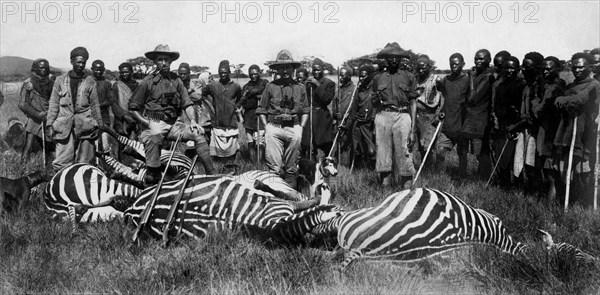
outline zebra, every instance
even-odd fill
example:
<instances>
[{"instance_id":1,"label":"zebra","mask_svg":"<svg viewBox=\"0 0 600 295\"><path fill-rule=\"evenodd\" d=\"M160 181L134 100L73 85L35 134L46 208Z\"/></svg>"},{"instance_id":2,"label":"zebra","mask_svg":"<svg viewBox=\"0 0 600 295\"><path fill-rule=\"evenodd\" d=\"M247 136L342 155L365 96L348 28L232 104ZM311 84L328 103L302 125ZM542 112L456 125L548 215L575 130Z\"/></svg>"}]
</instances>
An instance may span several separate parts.
<instances>
[{"instance_id":1,"label":"zebra","mask_svg":"<svg viewBox=\"0 0 600 295\"><path fill-rule=\"evenodd\" d=\"M555 255L559 259L566 261L573 261L579 264L587 264L589 263L594 264L600 261L599 259L593 256L570 244L566 243L560 243L556 244L553 240L552 236L547 232L543 230L538 229L543 235L542 241L546 244L547 253L550 257L550 254Z\"/></svg>"},{"instance_id":2,"label":"zebra","mask_svg":"<svg viewBox=\"0 0 600 295\"><path fill-rule=\"evenodd\" d=\"M229 229L240 228L278 242L293 244L303 242L303 236L313 227L338 215L338 208L332 205L319 204L317 199L302 202L288 201L276 198L269 194L237 182L233 177L223 176L193 175L189 180L184 192L182 204L178 205L173 229L191 238L200 239L204 237L210 229ZM163 226L172 204L182 185L185 180L177 180L163 183L148 224L148 233L155 238L162 238ZM130 221L137 227L142 212L153 196L155 187L145 189L131 207L125 211L126 222ZM326 196L330 188L324 183L317 192ZM300 209L306 209L298 213L293 212Z\"/></svg>"},{"instance_id":3,"label":"zebra","mask_svg":"<svg viewBox=\"0 0 600 295\"><path fill-rule=\"evenodd\" d=\"M346 212L315 227L311 233L316 234L337 234L337 242L344 256L340 270L344 270L358 258L372 258L395 259L407 262L420 260L474 243L481 243L491 245L513 255L524 255L525 247L522 243L516 242L507 233L499 218L483 210L473 208L458 198L439 190L423 188L416 188L395 193L389 196L378 206Z\"/></svg>"},{"instance_id":4,"label":"zebra","mask_svg":"<svg viewBox=\"0 0 600 295\"><path fill-rule=\"evenodd\" d=\"M73 164L62 169L51 178L45 190L44 199L47 209L53 211L55 216L63 219L70 220L74 226L77 222L77 216L85 215L88 209L107 206L118 207L124 212L126 205L122 205L123 202L132 202L140 193L140 189L132 185L126 184L109 178L99 169L88 164ZM79 222L85 222L89 217L85 219L80 219Z\"/></svg>"},{"instance_id":5,"label":"zebra","mask_svg":"<svg viewBox=\"0 0 600 295\"><path fill-rule=\"evenodd\" d=\"M233 176L234 180L244 185L273 194L273 196L290 201L307 201L308 197L293 188L282 178L277 174L273 172L260 170L251 170L239 175Z\"/></svg>"},{"instance_id":6,"label":"zebra","mask_svg":"<svg viewBox=\"0 0 600 295\"><path fill-rule=\"evenodd\" d=\"M108 155L104 154L97 155L112 169L111 175L110 173L111 178L122 180L143 188L143 183L145 175L147 171L145 164L137 165L136 169L130 167L121 163ZM191 162L189 162L189 158L180 152L174 152L171 164L167 170L167 179L171 180L184 178L191 166ZM165 166L171 153L172 152L163 150L161 153L161 163Z\"/></svg>"}]
</instances>

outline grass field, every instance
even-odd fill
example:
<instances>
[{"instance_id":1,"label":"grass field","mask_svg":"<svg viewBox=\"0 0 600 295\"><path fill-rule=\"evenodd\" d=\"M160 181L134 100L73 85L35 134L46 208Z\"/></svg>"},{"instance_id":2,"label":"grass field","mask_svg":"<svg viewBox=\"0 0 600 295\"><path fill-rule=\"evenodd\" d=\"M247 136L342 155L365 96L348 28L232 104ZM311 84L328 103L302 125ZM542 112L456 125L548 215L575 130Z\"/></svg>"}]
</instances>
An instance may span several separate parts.
<instances>
[{"instance_id":1,"label":"grass field","mask_svg":"<svg viewBox=\"0 0 600 295\"><path fill-rule=\"evenodd\" d=\"M26 210L0 218L0 294L30 293L57 294L88 293L137 294L405 294L600 294L600 270L590 268L558 269L551 263L546 265L545 250L537 229L549 230L557 242L568 242L595 256L600 256L600 214L575 206L564 215L561 208L516 190L505 190L494 187L485 191L483 182L474 173L470 157L470 179L464 182L455 180L449 176L456 168L456 158L449 160L451 172L426 171L422 176L424 186L447 191L477 208L481 208L501 218L513 238L531 247L529 262L520 261L493 248L477 245L412 264L386 261L358 261L343 275L335 275L334 268L340 263L325 246L287 247L269 246L240 232L216 232L201 241L188 240L164 249L158 241L146 240L138 244L129 243L130 237L123 238L124 228L121 222L82 225L73 235L70 225L53 220L42 199L43 184L38 187ZM351 174L347 168L341 166L334 203L350 210L377 204L395 190L375 186L375 175L373 171L359 170ZM0 176L15 178L43 168L41 153L24 164L19 163L20 155L13 152L0 153ZM17 107L17 92L5 92L11 85L2 85L7 101L0 109L0 132L4 132L7 119L12 116L24 117ZM240 161L241 171L257 169L253 162Z\"/></svg>"}]
</instances>

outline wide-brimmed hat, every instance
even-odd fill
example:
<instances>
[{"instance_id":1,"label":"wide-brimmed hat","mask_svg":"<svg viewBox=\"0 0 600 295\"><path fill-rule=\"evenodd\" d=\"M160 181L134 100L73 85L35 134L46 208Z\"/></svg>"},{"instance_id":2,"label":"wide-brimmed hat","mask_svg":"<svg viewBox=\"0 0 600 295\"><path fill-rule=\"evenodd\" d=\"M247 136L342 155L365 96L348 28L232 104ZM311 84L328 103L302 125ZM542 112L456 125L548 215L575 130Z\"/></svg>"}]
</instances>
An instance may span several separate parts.
<instances>
[{"instance_id":1,"label":"wide-brimmed hat","mask_svg":"<svg viewBox=\"0 0 600 295\"><path fill-rule=\"evenodd\" d=\"M295 68L299 68L302 64L298 61L294 61L290 52L289 51L284 49L280 51L277 55L275 62L269 65L269 68L273 69L277 67L277 66L286 65L291 65Z\"/></svg>"},{"instance_id":2,"label":"wide-brimmed hat","mask_svg":"<svg viewBox=\"0 0 600 295\"><path fill-rule=\"evenodd\" d=\"M155 60L158 54L163 54L171 57L173 59L170 61L174 61L178 59L180 55L180 53L175 51L171 51L168 45L164 44L158 44L154 50L155 51L146 52L145 55L148 59Z\"/></svg>"},{"instance_id":3,"label":"wide-brimmed hat","mask_svg":"<svg viewBox=\"0 0 600 295\"><path fill-rule=\"evenodd\" d=\"M378 53L376 57L380 59L383 59L391 57L403 57L410 58L409 54L405 51L397 47L388 47L383 49Z\"/></svg>"}]
</instances>

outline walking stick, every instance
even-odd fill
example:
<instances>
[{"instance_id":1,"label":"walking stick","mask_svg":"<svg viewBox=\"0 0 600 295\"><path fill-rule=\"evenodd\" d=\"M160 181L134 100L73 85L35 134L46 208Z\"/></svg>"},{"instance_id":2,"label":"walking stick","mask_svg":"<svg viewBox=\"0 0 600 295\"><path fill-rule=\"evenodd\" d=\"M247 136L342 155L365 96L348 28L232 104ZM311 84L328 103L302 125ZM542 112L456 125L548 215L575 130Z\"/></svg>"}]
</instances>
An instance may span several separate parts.
<instances>
[{"instance_id":1,"label":"walking stick","mask_svg":"<svg viewBox=\"0 0 600 295\"><path fill-rule=\"evenodd\" d=\"M505 143L497 159L490 176L486 184L485 189L487 189L492 179L499 164L501 160L501 158L510 139L508 138L507 138Z\"/></svg>"},{"instance_id":2,"label":"walking stick","mask_svg":"<svg viewBox=\"0 0 600 295\"><path fill-rule=\"evenodd\" d=\"M174 217L176 210L180 203L190 177L193 172L193 168L194 168L197 161L198 155L195 155L192 162L191 166L184 180L181 188L173 203L170 208L170 210L164 222L162 241L165 248L169 242L168 232L172 228L173 224Z\"/></svg>"},{"instance_id":3,"label":"walking stick","mask_svg":"<svg viewBox=\"0 0 600 295\"><path fill-rule=\"evenodd\" d=\"M169 167L175 151L178 145L178 144L182 137L183 133L181 133L177 138L175 144L172 146L170 155L166 166L159 182L156 186L154 194L152 198L142 212L140 216L140 222L134 233L133 237L133 241L136 241L140 233L144 227L147 223L150 217L150 215L154 207L164 180L166 174Z\"/></svg>"},{"instance_id":4,"label":"walking stick","mask_svg":"<svg viewBox=\"0 0 600 295\"><path fill-rule=\"evenodd\" d=\"M258 168L258 166L260 162L260 116L257 116L257 124L256 143L256 149L257 153L256 164Z\"/></svg>"},{"instance_id":5,"label":"walking stick","mask_svg":"<svg viewBox=\"0 0 600 295\"><path fill-rule=\"evenodd\" d=\"M344 115L340 123L340 126L344 125L349 115L350 109L352 108L356 91L360 86L361 84L360 80L357 84L357 85L353 91L349 105L349 106L346 110ZM331 157L332 152L336 146L340 134L340 130L338 129L330 150L328 157Z\"/></svg>"},{"instance_id":6,"label":"walking stick","mask_svg":"<svg viewBox=\"0 0 600 295\"><path fill-rule=\"evenodd\" d=\"M443 124L443 120L441 120L438 125L429 145L425 155L420 166L416 175L413 181L413 186L416 184L422 170L424 166L431 149Z\"/></svg>"},{"instance_id":7,"label":"walking stick","mask_svg":"<svg viewBox=\"0 0 600 295\"><path fill-rule=\"evenodd\" d=\"M568 160L567 172L566 177L566 187L565 196L564 211L566 212L568 208L570 191L572 166L575 142L577 130L577 117L575 117L573 121L573 134L571 139L571 143L569 151Z\"/></svg>"},{"instance_id":8,"label":"walking stick","mask_svg":"<svg viewBox=\"0 0 600 295\"><path fill-rule=\"evenodd\" d=\"M594 211L596 211L598 206L598 180L600 172L600 163L599 159L600 155L599 156L600 150L600 122L598 122L596 138L596 152L594 178L594 194L593 207ZM600 111L599 113L598 117L599 115L600 117Z\"/></svg>"},{"instance_id":9,"label":"walking stick","mask_svg":"<svg viewBox=\"0 0 600 295\"><path fill-rule=\"evenodd\" d=\"M339 113L340 109L339 108L339 104L341 93L340 74L340 69L341 68L337 67L338 87L338 90L336 99L335 104L336 104L335 109L338 111L335 113ZM340 159L341 155L341 147L342 146L338 145L337 150L337 156L338 160ZM340 126L340 122L339 121L336 127Z\"/></svg>"},{"instance_id":10,"label":"walking stick","mask_svg":"<svg viewBox=\"0 0 600 295\"><path fill-rule=\"evenodd\" d=\"M309 156L308 154L309 159L312 159L313 145L313 92L312 88L313 87L309 88L310 94L310 130L310 135L309 152Z\"/></svg>"},{"instance_id":11,"label":"walking stick","mask_svg":"<svg viewBox=\"0 0 600 295\"><path fill-rule=\"evenodd\" d=\"M46 126L46 122L42 122L42 140L43 154L43 158L44 166L46 166L46 134L45 130Z\"/></svg>"}]
</instances>

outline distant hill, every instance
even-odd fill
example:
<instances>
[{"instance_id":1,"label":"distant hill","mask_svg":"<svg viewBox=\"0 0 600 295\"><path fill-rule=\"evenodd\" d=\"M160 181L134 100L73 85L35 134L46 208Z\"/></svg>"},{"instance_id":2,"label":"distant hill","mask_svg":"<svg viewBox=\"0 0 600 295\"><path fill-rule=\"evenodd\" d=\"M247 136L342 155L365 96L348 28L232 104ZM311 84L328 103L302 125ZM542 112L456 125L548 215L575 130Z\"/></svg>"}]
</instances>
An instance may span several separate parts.
<instances>
[{"instance_id":1,"label":"distant hill","mask_svg":"<svg viewBox=\"0 0 600 295\"><path fill-rule=\"evenodd\" d=\"M0 79L3 81L11 81L22 80L29 77L33 60L25 58L13 56L2 56L0 59ZM55 75L63 73L63 69L56 68L51 66L51 73L55 74Z\"/></svg>"}]
</instances>

